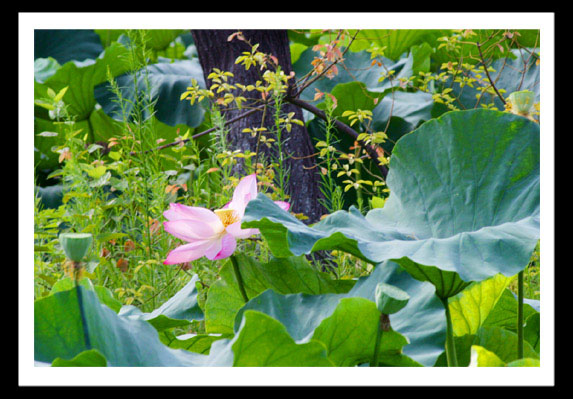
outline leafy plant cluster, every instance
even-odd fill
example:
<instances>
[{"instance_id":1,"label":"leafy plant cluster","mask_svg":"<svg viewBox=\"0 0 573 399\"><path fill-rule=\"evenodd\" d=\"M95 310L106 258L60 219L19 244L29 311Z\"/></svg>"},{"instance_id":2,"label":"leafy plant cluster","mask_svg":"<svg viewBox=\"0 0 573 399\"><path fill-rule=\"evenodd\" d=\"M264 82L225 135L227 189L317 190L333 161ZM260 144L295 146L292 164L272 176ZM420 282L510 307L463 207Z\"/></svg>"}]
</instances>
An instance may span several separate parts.
<instances>
[{"instance_id":1,"label":"leafy plant cluster","mask_svg":"<svg viewBox=\"0 0 573 399\"><path fill-rule=\"evenodd\" d=\"M539 266L539 31L507 30L471 31L381 30L289 31L294 74L285 75L276 59L237 31L227 39L245 42L251 48L235 60L237 65L258 70L259 78L254 84L236 81L231 71L208 70L206 86L191 35L180 30L36 32L34 139L36 172L35 231L35 361L42 366L539 366L540 349ZM257 229L261 236L240 241L231 259L212 261L202 258L173 266L162 262L181 241L163 230L164 211L173 203L219 210L231 201L239 180L232 169L240 162L247 174L256 173L260 193L247 204L241 227ZM327 214L315 225L305 225L305 216L282 209L274 201L288 201L285 143L294 125L305 126L315 143L315 161ZM227 140L230 109L248 112L273 112L274 125L246 127L242 132L257 138L256 152L235 150ZM69 259L60 238L66 232L87 233L94 238L81 263ZM304 109L304 121L282 111L287 102ZM263 153L262 146L274 149L270 156ZM398 300L400 307L383 305Z\"/></svg>"}]
</instances>

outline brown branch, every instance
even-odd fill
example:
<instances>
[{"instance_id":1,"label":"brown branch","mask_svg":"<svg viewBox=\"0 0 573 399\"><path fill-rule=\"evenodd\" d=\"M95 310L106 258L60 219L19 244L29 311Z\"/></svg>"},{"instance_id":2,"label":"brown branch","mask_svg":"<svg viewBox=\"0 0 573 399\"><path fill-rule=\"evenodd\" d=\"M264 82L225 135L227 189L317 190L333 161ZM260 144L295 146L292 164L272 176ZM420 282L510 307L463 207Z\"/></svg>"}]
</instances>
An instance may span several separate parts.
<instances>
[{"instance_id":1,"label":"brown branch","mask_svg":"<svg viewBox=\"0 0 573 399\"><path fill-rule=\"evenodd\" d=\"M484 70L489 81L495 92L505 106L506 102L502 95L500 94L491 77L488 70L487 71L487 66L485 62L481 48L481 45L478 41L476 44L479 52L482 64L484 66Z\"/></svg>"},{"instance_id":2,"label":"brown branch","mask_svg":"<svg viewBox=\"0 0 573 399\"><path fill-rule=\"evenodd\" d=\"M320 73L309 81L305 82L302 87L298 88L297 92L295 96L297 97L307 88L316 81L326 74L328 70L329 70L339 62L343 60L345 55L354 41L360 30L357 30L354 36L350 40L348 45L341 54L340 58L335 60L329 65Z\"/></svg>"},{"instance_id":3,"label":"brown branch","mask_svg":"<svg viewBox=\"0 0 573 399\"><path fill-rule=\"evenodd\" d=\"M290 103L306 110L312 113L321 119L327 121L328 119L327 115L324 112L313 105L302 100L290 96L286 96L285 100ZM378 154L373 146L367 145L365 149L370 157L375 163L378 168L382 174L385 179L388 173L388 169L384 165L380 165L377 161L378 157ZM350 136L357 141L358 133L353 129L339 120L335 120L334 123L336 128Z\"/></svg>"},{"instance_id":4,"label":"brown branch","mask_svg":"<svg viewBox=\"0 0 573 399\"><path fill-rule=\"evenodd\" d=\"M175 146L181 144L183 144L191 140L194 140L205 135L217 131L218 127L211 128L196 134L189 138L180 140L170 143L148 150L147 150L142 153L148 153L152 151L156 151ZM258 111L261 111L264 107L264 105L250 110L236 117L225 122L225 127L242 119ZM138 152L131 152L130 155L136 155Z\"/></svg>"}]
</instances>

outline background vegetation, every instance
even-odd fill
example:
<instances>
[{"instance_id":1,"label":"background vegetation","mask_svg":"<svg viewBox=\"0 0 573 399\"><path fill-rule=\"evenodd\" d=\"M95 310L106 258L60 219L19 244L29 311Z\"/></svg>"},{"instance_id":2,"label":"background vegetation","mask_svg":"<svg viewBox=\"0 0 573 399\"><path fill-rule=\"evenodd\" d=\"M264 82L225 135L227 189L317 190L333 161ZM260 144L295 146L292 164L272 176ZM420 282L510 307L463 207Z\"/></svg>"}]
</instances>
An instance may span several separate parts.
<instances>
[{"instance_id":1,"label":"background vegetation","mask_svg":"<svg viewBox=\"0 0 573 399\"><path fill-rule=\"evenodd\" d=\"M288 31L293 76L281 74L269 54L262 53L239 32L228 39L247 42L251 50L235 63L261 70L261 79L254 85L236 81L226 71L202 69L191 32L177 30L64 30L35 32L34 118L35 180L34 280L36 307L49 307L52 315L60 311L55 304L39 301L65 291L73 303L73 267L57 240L62 232L92 233L94 240L85 258L82 274L87 303L100 301L121 315L147 320L167 347L205 355L226 345L234 347L234 365L260 365L246 346L253 325L288 348L308 332L289 329L294 321L247 311L241 336L233 320L243 303L234 304L233 278L227 260L210 261L205 258L178 265L162 264L168 253L181 242L163 230L163 213L172 202L218 210L229 202L240 178L235 169L241 164L244 175L256 172L260 191L274 200L290 201L285 144L294 125L304 125L314 144L314 165L325 215L353 208L362 215L384 206L391 192L386 180L395 145L403 136L451 111L485 109L520 114L509 94L526 90L532 92L533 106L524 116L539 124L539 31L509 30L378 30ZM329 323L348 314L376 313L373 302L356 300L367 284L357 284L378 271L370 260L338 249L319 252L287 261L276 257L267 235L238 243L249 298L272 291L281 294L346 295L338 308L319 299L312 307L330 315ZM498 278L470 285L450 300L460 364L468 365L471 344L493 353L505 364L518 359L494 347L499 340L512 341L516 326L502 310L513 306L518 291L517 278ZM526 318L533 317L526 332L526 357L539 358L540 247L538 243L524 272ZM327 323L315 326L314 339L297 348L312 365L354 365L367 363L372 350L330 352L328 357L313 355L333 332ZM246 128L241 133L257 138L257 152L236 148L227 138L231 125L228 110L260 111L272 102L272 125ZM387 365L445 365L444 354L415 356L416 350L402 352L404 329L383 344ZM465 302L480 289L492 298L479 325L463 331L461 319L470 318ZM80 353L97 363L101 354L71 350L56 356L64 363ZM303 108L303 121L280 110L288 102ZM106 352L102 363L122 364L121 353L114 359ZM204 360L177 358L186 365L201 365ZM144 345L151 332L142 327L139 345ZM52 363L54 355L38 354L37 361ZM301 212L290 215L305 225L309 219ZM257 93L256 102L239 94ZM276 155L261 155L263 146ZM281 279L269 271L284 270ZM207 86L203 73L208 74L211 86ZM423 283L408 280L407 287ZM109 314L88 316L107 319ZM287 326L287 334L276 320Z\"/></svg>"}]
</instances>

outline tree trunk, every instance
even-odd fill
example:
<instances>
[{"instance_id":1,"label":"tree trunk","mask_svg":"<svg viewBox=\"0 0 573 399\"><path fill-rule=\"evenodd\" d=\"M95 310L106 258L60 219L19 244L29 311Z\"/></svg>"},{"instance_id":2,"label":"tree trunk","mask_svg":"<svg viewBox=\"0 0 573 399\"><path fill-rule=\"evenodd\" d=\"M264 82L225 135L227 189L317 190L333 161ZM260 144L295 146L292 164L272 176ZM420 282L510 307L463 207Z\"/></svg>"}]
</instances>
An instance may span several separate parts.
<instances>
[{"instance_id":1,"label":"tree trunk","mask_svg":"<svg viewBox=\"0 0 573 399\"><path fill-rule=\"evenodd\" d=\"M290 134L285 129L281 132L284 155L286 159L283 166L289 171L289 178L285 193L290 196L289 200L293 212L301 212L309 218L306 222L316 222L325 211L318 199L323 197L319 189L320 179L313 156L314 149L305 126L293 124ZM251 48L247 43L236 39L228 42L228 38L235 30L191 30L208 88L212 84L207 78L214 68L234 73L231 83L252 84L261 79L257 67L252 67L247 71L243 65L235 65L235 60L245 51L250 52ZM284 73L288 75L292 70L287 30L243 30L243 36L252 44L259 44L258 51L275 56ZM261 127L263 112L256 112L230 125L227 139L232 149L256 151L257 138L241 131L246 128ZM302 111L299 107L283 102L281 109L281 114L295 113L294 119L303 120ZM266 107L264 125L269 132L274 131L274 107ZM260 145L259 151L266 156L276 155L276 144L270 150L264 145ZM245 92L236 91L248 99L261 99L259 91ZM225 112L225 119L230 120L246 111L233 109ZM240 164L233 173L242 173Z\"/></svg>"}]
</instances>

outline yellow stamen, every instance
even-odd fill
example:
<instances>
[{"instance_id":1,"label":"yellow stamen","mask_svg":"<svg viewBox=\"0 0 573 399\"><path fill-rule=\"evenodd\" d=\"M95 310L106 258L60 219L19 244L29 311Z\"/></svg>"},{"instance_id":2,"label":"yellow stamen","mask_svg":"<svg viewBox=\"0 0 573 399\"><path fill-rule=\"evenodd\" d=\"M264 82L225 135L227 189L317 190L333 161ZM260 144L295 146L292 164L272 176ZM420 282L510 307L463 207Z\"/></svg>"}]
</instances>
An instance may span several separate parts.
<instances>
[{"instance_id":1,"label":"yellow stamen","mask_svg":"<svg viewBox=\"0 0 573 399\"><path fill-rule=\"evenodd\" d=\"M232 209L219 209L214 211L215 213L219 218L223 224L225 228L230 225L234 223L239 221L239 218L236 212Z\"/></svg>"}]
</instances>

